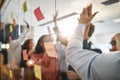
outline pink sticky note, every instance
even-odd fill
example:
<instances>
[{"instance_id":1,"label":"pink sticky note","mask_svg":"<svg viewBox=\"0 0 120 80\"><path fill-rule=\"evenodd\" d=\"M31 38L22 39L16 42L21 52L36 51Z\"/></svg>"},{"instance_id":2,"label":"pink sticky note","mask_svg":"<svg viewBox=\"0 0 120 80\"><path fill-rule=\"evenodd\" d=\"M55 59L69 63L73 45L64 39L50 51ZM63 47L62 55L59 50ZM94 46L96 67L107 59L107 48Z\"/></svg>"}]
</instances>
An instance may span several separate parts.
<instances>
[{"instance_id":1,"label":"pink sticky note","mask_svg":"<svg viewBox=\"0 0 120 80\"><path fill-rule=\"evenodd\" d=\"M9 36L9 41L11 44L12 40L12 36Z\"/></svg>"},{"instance_id":2,"label":"pink sticky note","mask_svg":"<svg viewBox=\"0 0 120 80\"><path fill-rule=\"evenodd\" d=\"M51 42L45 42L44 45L46 51L48 55L49 56L53 57L57 57L55 48L53 43Z\"/></svg>"},{"instance_id":3,"label":"pink sticky note","mask_svg":"<svg viewBox=\"0 0 120 80\"><path fill-rule=\"evenodd\" d=\"M39 7L35 9L34 12L35 15L38 21L44 19L44 17L40 9L40 7Z\"/></svg>"},{"instance_id":4,"label":"pink sticky note","mask_svg":"<svg viewBox=\"0 0 120 80\"><path fill-rule=\"evenodd\" d=\"M27 50L23 50L22 53L23 51L23 60L28 60Z\"/></svg>"}]
</instances>

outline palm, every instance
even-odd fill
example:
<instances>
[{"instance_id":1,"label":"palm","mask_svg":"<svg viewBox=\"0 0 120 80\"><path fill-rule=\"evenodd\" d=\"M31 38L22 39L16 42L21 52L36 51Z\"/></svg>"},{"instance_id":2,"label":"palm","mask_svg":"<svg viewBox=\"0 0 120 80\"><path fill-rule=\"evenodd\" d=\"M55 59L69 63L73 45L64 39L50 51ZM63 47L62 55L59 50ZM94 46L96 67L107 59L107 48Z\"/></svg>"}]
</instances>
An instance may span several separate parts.
<instances>
[{"instance_id":1,"label":"palm","mask_svg":"<svg viewBox=\"0 0 120 80\"><path fill-rule=\"evenodd\" d=\"M98 12L95 12L93 15L92 12L92 4L88 6L89 7L84 8L80 16L80 19L78 19L79 23L84 23L82 24L88 25L91 21L93 18Z\"/></svg>"}]
</instances>

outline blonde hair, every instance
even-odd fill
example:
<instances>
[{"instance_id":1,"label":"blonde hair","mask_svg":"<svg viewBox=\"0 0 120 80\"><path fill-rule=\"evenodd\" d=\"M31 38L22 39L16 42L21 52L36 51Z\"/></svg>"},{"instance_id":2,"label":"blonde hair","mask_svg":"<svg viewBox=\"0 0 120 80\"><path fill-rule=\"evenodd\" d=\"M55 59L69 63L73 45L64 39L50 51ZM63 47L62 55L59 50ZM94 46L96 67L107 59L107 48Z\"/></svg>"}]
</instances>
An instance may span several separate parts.
<instances>
[{"instance_id":1,"label":"blonde hair","mask_svg":"<svg viewBox=\"0 0 120 80\"><path fill-rule=\"evenodd\" d=\"M116 35L114 36L116 41L116 47L119 52L120 50L120 33L116 33L118 34L114 34Z\"/></svg>"}]
</instances>

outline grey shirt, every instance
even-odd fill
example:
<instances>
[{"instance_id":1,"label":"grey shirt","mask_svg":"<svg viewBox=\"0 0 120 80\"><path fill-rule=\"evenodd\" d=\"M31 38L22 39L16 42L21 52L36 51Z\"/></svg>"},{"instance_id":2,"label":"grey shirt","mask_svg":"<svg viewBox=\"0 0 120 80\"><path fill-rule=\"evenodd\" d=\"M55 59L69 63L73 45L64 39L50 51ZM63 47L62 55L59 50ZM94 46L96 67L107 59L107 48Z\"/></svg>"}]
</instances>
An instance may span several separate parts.
<instances>
[{"instance_id":1,"label":"grey shirt","mask_svg":"<svg viewBox=\"0 0 120 80\"><path fill-rule=\"evenodd\" d=\"M68 43L68 45L66 51L66 58L69 63L76 71L82 79L83 80L120 80L120 52L113 53L109 54L110 53L106 54L99 54L95 52L88 50L84 50L82 49L83 45L83 38L85 29L85 25L83 24L79 24L81 25L78 25L75 31L75 34L73 35Z\"/></svg>"}]
</instances>

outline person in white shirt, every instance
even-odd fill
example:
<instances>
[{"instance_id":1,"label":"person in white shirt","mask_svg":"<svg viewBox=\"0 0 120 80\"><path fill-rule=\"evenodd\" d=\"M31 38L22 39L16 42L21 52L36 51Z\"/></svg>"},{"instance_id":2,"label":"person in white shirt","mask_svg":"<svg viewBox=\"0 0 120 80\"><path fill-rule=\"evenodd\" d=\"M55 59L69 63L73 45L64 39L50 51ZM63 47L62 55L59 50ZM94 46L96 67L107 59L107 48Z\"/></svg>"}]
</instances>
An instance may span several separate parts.
<instances>
[{"instance_id":1,"label":"person in white shirt","mask_svg":"<svg viewBox=\"0 0 120 80\"><path fill-rule=\"evenodd\" d=\"M18 39L14 40L13 41L9 43L10 47L8 50L8 66L10 69L14 69L19 67L21 56L21 43L23 43L25 39L30 33L30 28L29 24L25 21L26 25L27 23L27 28L25 28L21 35L20 35Z\"/></svg>"},{"instance_id":2,"label":"person in white shirt","mask_svg":"<svg viewBox=\"0 0 120 80\"><path fill-rule=\"evenodd\" d=\"M60 71L62 78L62 80L68 80L67 72L68 70L68 65L65 58L65 51L67 43L67 40L64 38L63 37L61 34L57 25L57 18L58 12L56 11L55 15L53 17L54 25L55 27L53 29L55 34L57 38L55 45L56 51L57 51L57 55L59 62L60 67Z\"/></svg>"},{"instance_id":3,"label":"person in white shirt","mask_svg":"<svg viewBox=\"0 0 120 80\"><path fill-rule=\"evenodd\" d=\"M74 34L68 42L68 44L65 55L66 55L66 58L69 63L75 70L79 75L80 76L82 80L120 80L120 52L117 52L113 54L98 54L97 52L89 51L91 50L86 50L82 49L83 45L84 35L88 33L89 29L89 27L85 27L90 24L90 23L93 18L98 12L94 12L96 13L92 14L92 4L87 7L83 9L82 13L80 15L80 19L78 19L79 23L79 24L76 29Z\"/></svg>"}]
</instances>

